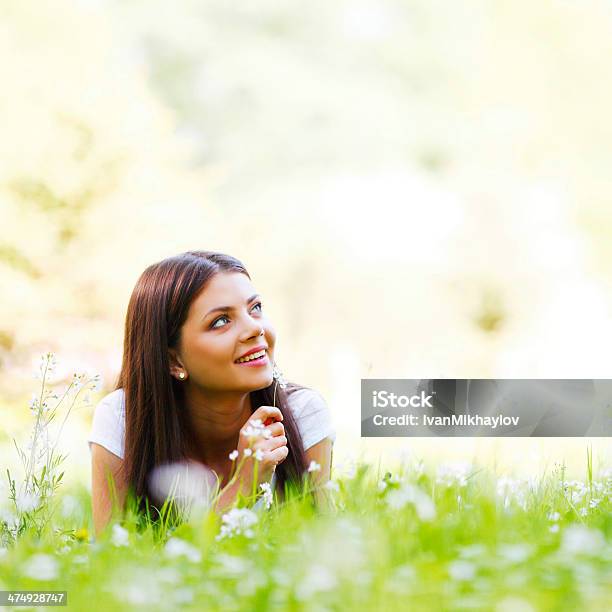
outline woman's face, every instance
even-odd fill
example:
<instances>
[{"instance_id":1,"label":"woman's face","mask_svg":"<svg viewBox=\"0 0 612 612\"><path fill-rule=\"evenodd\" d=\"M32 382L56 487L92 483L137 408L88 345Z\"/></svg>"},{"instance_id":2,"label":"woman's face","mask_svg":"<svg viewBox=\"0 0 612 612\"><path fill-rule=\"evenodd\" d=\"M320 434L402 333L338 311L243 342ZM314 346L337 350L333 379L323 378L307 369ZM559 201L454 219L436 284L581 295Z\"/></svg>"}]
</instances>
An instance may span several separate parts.
<instances>
[{"instance_id":1,"label":"woman's face","mask_svg":"<svg viewBox=\"0 0 612 612\"><path fill-rule=\"evenodd\" d=\"M213 276L191 304L188 312L188 316L181 330L178 353L188 377L185 381L206 390L217 391L239 391L248 392L267 387L272 383L273 357L276 336L275 331L263 312L261 300L251 282L245 274L234 272L221 272ZM263 357L241 364L236 361L246 353L250 353L255 349L265 350ZM259 335L263 328L265 334Z\"/></svg>"}]
</instances>

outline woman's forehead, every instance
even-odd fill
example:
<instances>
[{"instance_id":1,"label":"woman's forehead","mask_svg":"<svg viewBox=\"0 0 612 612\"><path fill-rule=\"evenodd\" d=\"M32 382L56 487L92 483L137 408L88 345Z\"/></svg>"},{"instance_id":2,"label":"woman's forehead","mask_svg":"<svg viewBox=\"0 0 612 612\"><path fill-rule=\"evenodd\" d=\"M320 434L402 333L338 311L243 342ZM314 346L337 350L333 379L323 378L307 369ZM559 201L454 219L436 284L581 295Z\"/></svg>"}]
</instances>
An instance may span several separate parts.
<instances>
[{"instance_id":1,"label":"woman's forehead","mask_svg":"<svg viewBox=\"0 0 612 612\"><path fill-rule=\"evenodd\" d=\"M211 278L204 288L198 295L192 305L198 310L204 310L224 306L228 306L237 307L242 306L244 302L257 292L251 281L245 274L236 272L230 273L218 273Z\"/></svg>"}]
</instances>

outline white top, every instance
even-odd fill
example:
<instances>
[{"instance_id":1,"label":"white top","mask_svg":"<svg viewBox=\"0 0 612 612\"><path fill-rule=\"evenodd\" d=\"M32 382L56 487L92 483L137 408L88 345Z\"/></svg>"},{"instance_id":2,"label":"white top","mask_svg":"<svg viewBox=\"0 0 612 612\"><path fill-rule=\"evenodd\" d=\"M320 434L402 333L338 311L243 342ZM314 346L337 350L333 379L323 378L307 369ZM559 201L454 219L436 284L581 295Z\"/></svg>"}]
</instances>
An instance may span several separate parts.
<instances>
[{"instance_id":1,"label":"white top","mask_svg":"<svg viewBox=\"0 0 612 612\"><path fill-rule=\"evenodd\" d=\"M329 409L323 397L316 391L309 389L299 389L288 395L288 402L302 437L304 451L329 436L332 440L332 445L336 438L336 434ZM92 442L98 443L114 454L123 459L124 455L125 411L125 398L123 389L117 389L103 398L96 406L88 441L90 452Z\"/></svg>"}]
</instances>

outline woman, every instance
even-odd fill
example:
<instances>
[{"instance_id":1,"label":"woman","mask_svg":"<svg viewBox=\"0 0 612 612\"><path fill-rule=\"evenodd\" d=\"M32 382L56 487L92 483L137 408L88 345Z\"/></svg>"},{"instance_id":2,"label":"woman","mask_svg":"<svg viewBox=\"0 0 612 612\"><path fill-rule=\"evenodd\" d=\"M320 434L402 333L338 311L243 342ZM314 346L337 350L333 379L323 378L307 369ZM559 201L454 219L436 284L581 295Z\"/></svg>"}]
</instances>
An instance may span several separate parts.
<instances>
[{"instance_id":1,"label":"woman","mask_svg":"<svg viewBox=\"0 0 612 612\"><path fill-rule=\"evenodd\" d=\"M214 471L225 489L214 510L221 513L231 506L237 497L268 481L281 497L286 485L304 486L306 471L313 460L321 469L311 474L317 489L329 479L335 435L326 404L317 392L294 384L281 388L274 379L275 331L263 311L260 300L241 261L217 252L195 251L168 258L147 268L136 283L127 310L122 367L115 390L96 406L89 442L92 456L92 500L95 532L99 534L110 519L112 509L110 485L114 484L117 502L123 507L129 490L141 500L140 509L155 499L150 490L150 475L157 466L195 461ZM252 420L260 418L270 432L252 437ZM243 462L238 479L230 479L233 466ZM250 445L258 460L244 452Z\"/></svg>"}]
</instances>

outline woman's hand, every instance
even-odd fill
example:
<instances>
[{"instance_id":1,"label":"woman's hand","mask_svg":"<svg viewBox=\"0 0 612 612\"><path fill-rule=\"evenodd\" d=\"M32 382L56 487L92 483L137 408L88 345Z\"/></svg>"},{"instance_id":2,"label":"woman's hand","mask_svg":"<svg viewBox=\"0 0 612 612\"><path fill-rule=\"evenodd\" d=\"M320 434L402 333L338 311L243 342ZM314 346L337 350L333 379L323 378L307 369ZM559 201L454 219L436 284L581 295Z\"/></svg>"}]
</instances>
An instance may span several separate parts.
<instances>
[{"instance_id":1,"label":"woman's hand","mask_svg":"<svg viewBox=\"0 0 612 612\"><path fill-rule=\"evenodd\" d=\"M282 425L283 415L277 407L269 406L262 406L255 410L240 430L238 448L239 454L237 460L240 470L237 476L242 484L242 491L248 495L253 490L258 490L260 484L271 480L277 465L286 459L289 453L283 423ZM244 452L247 448L251 450L251 455L245 457ZM255 457L256 453L261 455L259 462ZM273 423L265 427L263 423ZM257 470L254 469L257 463Z\"/></svg>"}]
</instances>

